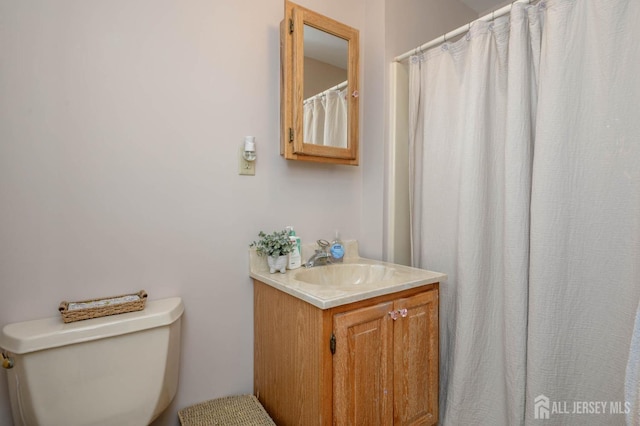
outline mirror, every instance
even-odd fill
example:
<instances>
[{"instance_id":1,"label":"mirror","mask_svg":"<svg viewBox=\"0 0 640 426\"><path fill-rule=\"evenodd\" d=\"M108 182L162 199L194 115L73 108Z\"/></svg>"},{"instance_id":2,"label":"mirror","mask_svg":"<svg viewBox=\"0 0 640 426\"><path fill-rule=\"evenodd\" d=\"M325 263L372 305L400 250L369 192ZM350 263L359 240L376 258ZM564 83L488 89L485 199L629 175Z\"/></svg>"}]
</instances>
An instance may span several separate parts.
<instances>
[{"instance_id":1,"label":"mirror","mask_svg":"<svg viewBox=\"0 0 640 426\"><path fill-rule=\"evenodd\" d=\"M346 100L348 80L348 41L305 24L304 28L303 83L303 141L310 144L331 146L347 148L347 104Z\"/></svg>"},{"instance_id":2,"label":"mirror","mask_svg":"<svg viewBox=\"0 0 640 426\"><path fill-rule=\"evenodd\" d=\"M358 165L358 146L359 108L358 95L359 35L358 30L285 0L285 18L281 24L281 153L286 159Z\"/></svg>"}]
</instances>

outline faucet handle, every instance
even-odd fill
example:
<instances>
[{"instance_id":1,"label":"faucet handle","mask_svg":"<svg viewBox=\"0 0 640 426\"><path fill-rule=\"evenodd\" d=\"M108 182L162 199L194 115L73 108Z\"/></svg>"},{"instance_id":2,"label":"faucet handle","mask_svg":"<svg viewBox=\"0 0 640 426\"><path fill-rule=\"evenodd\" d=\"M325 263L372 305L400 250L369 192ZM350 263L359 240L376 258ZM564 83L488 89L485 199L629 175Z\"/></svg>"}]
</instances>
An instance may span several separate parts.
<instances>
[{"instance_id":1,"label":"faucet handle","mask_svg":"<svg viewBox=\"0 0 640 426\"><path fill-rule=\"evenodd\" d=\"M326 249L330 245L328 241L323 239L319 239L317 241L318 247L319 245L322 249Z\"/></svg>"}]
</instances>

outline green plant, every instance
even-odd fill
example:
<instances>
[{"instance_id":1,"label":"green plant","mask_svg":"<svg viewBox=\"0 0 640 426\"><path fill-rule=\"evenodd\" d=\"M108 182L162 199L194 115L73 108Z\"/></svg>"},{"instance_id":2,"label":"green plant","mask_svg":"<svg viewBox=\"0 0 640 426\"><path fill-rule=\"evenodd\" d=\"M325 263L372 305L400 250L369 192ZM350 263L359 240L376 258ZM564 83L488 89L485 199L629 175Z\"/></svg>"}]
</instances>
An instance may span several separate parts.
<instances>
[{"instance_id":1,"label":"green plant","mask_svg":"<svg viewBox=\"0 0 640 426\"><path fill-rule=\"evenodd\" d=\"M261 230L258 235L260 239L251 243L249 247L255 247L258 254L262 256L272 256L276 257L289 254L293 250L294 244L289 237L289 233L287 229L280 231L275 231L271 234L266 234Z\"/></svg>"}]
</instances>

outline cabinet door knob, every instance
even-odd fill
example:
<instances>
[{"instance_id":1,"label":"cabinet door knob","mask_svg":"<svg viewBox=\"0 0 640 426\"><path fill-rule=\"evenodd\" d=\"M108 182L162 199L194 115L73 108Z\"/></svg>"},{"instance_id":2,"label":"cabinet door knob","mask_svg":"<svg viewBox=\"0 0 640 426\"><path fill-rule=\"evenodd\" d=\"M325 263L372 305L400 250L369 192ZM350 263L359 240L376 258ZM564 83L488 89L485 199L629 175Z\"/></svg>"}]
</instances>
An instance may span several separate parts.
<instances>
[{"instance_id":1,"label":"cabinet door knob","mask_svg":"<svg viewBox=\"0 0 640 426\"><path fill-rule=\"evenodd\" d=\"M401 309L399 309L394 311L390 311L388 314L394 321L401 317L403 318L407 317L408 313L408 310L405 308Z\"/></svg>"}]
</instances>

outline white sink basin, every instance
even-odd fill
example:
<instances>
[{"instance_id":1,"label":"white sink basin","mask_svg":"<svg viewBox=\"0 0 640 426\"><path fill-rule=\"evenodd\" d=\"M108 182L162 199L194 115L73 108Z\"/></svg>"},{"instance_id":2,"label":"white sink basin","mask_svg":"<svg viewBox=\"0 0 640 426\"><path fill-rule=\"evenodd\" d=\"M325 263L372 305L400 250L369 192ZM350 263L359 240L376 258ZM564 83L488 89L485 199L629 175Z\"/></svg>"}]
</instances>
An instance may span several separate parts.
<instances>
[{"instance_id":1,"label":"white sink basin","mask_svg":"<svg viewBox=\"0 0 640 426\"><path fill-rule=\"evenodd\" d=\"M277 273L271 274L264 258L259 256L255 249L250 249L250 276L260 283L268 285L323 310L418 287L443 282L447 278L445 274L366 258L361 258L358 253L357 241L345 241L345 259L342 263L289 270L285 274ZM317 248L315 244L307 244L302 246L305 257L311 255Z\"/></svg>"},{"instance_id":2,"label":"white sink basin","mask_svg":"<svg viewBox=\"0 0 640 426\"><path fill-rule=\"evenodd\" d=\"M296 271L294 277L296 280L311 284L334 287L342 287L372 284L388 280L392 278L396 269L381 265L359 264L332 264L334 265L319 266L307 269Z\"/></svg>"}]
</instances>

